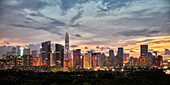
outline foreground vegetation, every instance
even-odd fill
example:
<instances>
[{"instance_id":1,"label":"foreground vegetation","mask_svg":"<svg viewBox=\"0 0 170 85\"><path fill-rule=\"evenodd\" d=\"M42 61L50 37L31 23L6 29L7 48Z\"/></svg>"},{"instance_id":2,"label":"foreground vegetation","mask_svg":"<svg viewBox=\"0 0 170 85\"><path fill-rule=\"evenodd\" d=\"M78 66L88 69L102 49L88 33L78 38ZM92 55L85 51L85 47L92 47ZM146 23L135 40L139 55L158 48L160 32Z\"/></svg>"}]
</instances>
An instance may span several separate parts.
<instances>
[{"instance_id":1,"label":"foreground vegetation","mask_svg":"<svg viewBox=\"0 0 170 85\"><path fill-rule=\"evenodd\" d=\"M42 85L72 85L70 84L75 85L165 85L170 83L169 78L170 80L170 75L166 75L163 71L164 70L156 70L152 69L154 70L147 70L139 71L131 72L133 71L124 72L120 72L102 71L92 71L74 72L55 72L57 73L49 72L45 72L41 73L41 72L25 71L6 70L4 70L0 71L0 81L1 85Z\"/></svg>"}]
</instances>

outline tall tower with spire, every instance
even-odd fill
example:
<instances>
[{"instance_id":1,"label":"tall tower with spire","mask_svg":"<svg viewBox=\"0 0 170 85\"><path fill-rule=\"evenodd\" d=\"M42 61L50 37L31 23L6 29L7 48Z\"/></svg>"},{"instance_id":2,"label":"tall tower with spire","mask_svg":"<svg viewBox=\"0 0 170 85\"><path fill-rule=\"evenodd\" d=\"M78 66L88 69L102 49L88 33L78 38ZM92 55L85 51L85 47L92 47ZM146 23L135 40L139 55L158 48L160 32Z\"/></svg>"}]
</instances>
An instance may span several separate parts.
<instances>
[{"instance_id":1,"label":"tall tower with spire","mask_svg":"<svg viewBox=\"0 0 170 85\"><path fill-rule=\"evenodd\" d=\"M69 48L69 34L67 32L65 35L65 54L67 54L66 58L68 58Z\"/></svg>"},{"instance_id":2,"label":"tall tower with spire","mask_svg":"<svg viewBox=\"0 0 170 85\"><path fill-rule=\"evenodd\" d=\"M64 67L72 67L72 63L71 54L69 52L69 34L67 32L65 35L65 50L64 63Z\"/></svg>"}]
</instances>

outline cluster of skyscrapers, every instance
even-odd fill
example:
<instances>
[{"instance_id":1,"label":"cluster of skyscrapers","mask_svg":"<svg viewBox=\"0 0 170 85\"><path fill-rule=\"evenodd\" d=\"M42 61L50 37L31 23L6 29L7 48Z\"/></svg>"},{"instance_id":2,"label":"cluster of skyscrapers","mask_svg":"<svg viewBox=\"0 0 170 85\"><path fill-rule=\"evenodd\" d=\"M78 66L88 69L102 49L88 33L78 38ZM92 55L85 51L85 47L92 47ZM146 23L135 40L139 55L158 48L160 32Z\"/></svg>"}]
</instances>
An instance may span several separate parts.
<instances>
[{"instance_id":1,"label":"cluster of skyscrapers","mask_svg":"<svg viewBox=\"0 0 170 85\"><path fill-rule=\"evenodd\" d=\"M74 49L72 55L69 51L69 35L67 32L65 35L65 47L59 44L55 44L55 50L53 50L51 45L51 41L48 41L41 43L40 52L33 50L31 54L30 49L29 47L19 46L13 47L11 50L11 52L7 52L7 53L3 55L3 59L0 59L0 65L1 65L0 69L11 69L30 70L48 70L50 67L50 70L57 68L61 71L72 69L106 69L123 68L128 67L132 68L139 67L159 67L163 66L163 59L162 55L155 51L156 52L148 52L148 45L141 45L140 48L141 51L140 56L139 58L131 57L129 57L129 54L123 52L123 48L122 47L118 48L117 55L114 54L114 50L112 49L109 50L109 56L106 56L105 53L99 52L89 51L85 53L81 53L81 49Z\"/></svg>"}]
</instances>

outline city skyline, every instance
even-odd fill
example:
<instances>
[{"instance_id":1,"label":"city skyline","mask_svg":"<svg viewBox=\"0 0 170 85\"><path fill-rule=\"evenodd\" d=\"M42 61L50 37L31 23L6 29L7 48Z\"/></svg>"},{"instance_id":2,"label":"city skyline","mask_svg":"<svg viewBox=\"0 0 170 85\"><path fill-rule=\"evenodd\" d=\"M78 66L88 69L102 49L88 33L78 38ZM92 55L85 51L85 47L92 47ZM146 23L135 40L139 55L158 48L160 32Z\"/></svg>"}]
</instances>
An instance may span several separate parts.
<instances>
[{"instance_id":1,"label":"city skyline","mask_svg":"<svg viewBox=\"0 0 170 85\"><path fill-rule=\"evenodd\" d=\"M122 2L114 0L68 0L70 1L64 0L53 1L47 0L48 1L40 0L15 0L11 1L5 0L0 0L0 8L1 10L0 15L0 51L2 56L3 52L8 50L8 47L4 46L14 46L19 45L23 46L32 44L39 49L40 43L47 41L51 41L55 44L57 43L64 46L64 36L67 31L70 35L70 50L76 49L80 49L85 52L91 49L96 51L105 52L109 53L109 49L114 49L114 52L117 53L117 48L123 47L125 53L129 53L130 56L139 57L140 55L140 45L147 44L149 50L153 49L162 53L164 53L164 49L170 49L170 15L169 17L170 11L169 0L153 0L155 1L147 0L136 1L134 0L127 0Z\"/></svg>"}]
</instances>

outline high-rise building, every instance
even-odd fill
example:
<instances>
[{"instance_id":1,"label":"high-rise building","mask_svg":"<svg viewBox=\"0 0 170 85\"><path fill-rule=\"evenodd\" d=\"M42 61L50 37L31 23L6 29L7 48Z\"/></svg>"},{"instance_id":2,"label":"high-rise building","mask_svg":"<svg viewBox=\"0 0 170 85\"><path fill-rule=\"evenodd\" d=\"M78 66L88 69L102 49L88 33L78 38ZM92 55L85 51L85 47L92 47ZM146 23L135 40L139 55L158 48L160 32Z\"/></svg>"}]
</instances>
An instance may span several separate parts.
<instances>
[{"instance_id":1,"label":"high-rise building","mask_svg":"<svg viewBox=\"0 0 170 85\"><path fill-rule=\"evenodd\" d=\"M123 53L123 60L129 60L129 53Z\"/></svg>"},{"instance_id":2,"label":"high-rise building","mask_svg":"<svg viewBox=\"0 0 170 85\"><path fill-rule=\"evenodd\" d=\"M117 54L119 61L119 66L123 66L123 48L121 47L122 48L118 48L118 53Z\"/></svg>"},{"instance_id":3,"label":"high-rise building","mask_svg":"<svg viewBox=\"0 0 170 85\"><path fill-rule=\"evenodd\" d=\"M55 55L53 63L54 61L56 65L59 66L63 67L64 65L64 46L63 46L59 44L55 44Z\"/></svg>"},{"instance_id":4,"label":"high-rise building","mask_svg":"<svg viewBox=\"0 0 170 85\"><path fill-rule=\"evenodd\" d=\"M114 62L114 50L110 49L109 51L109 55L110 59L109 57L111 64L112 67L114 64L113 60Z\"/></svg>"},{"instance_id":5,"label":"high-rise building","mask_svg":"<svg viewBox=\"0 0 170 85\"><path fill-rule=\"evenodd\" d=\"M131 67L135 66L135 61L134 57L130 57L129 62L129 66Z\"/></svg>"},{"instance_id":6,"label":"high-rise building","mask_svg":"<svg viewBox=\"0 0 170 85\"><path fill-rule=\"evenodd\" d=\"M170 69L170 58L167 58L168 69L169 67Z\"/></svg>"},{"instance_id":7,"label":"high-rise building","mask_svg":"<svg viewBox=\"0 0 170 85\"><path fill-rule=\"evenodd\" d=\"M134 58L135 64L134 64L136 67L139 66L139 59L138 58Z\"/></svg>"},{"instance_id":8,"label":"high-rise building","mask_svg":"<svg viewBox=\"0 0 170 85\"><path fill-rule=\"evenodd\" d=\"M20 46L16 46L16 56L19 56L20 54Z\"/></svg>"},{"instance_id":9,"label":"high-rise building","mask_svg":"<svg viewBox=\"0 0 170 85\"><path fill-rule=\"evenodd\" d=\"M83 63L84 61L83 68L88 69L92 68L92 57L90 53L86 53L83 57Z\"/></svg>"},{"instance_id":10,"label":"high-rise building","mask_svg":"<svg viewBox=\"0 0 170 85\"><path fill-rule=\"evenodd\" d=\"M71 54L69 52L69 34L67 32L65 35L65 49L64 62L64 67L72 67L72 61Z\"/></svg>"},{"instance_id":11,"label":"high-rise building","mask_svg":"<svg viewBox=\"0 0 170 85\"><path fill-rule=\"evenodd\" d=\"M73 67L76 68L81 68L82 66L82 62L81 53L81 49L74 49L73 52Z\"/></svg>"},{"instance_id":12,"label":"high-rise building","mask_svg":"<svg viewBox=\"0 0 170 85\"><path fill-rule=\"evenodd\" d=\"M153 60L152 53L148 52L146 56L146 66L152 66L153 64Z\"/></svg>"},{"instance_id":13,"label":"high-rise building","mask_svg":"<svg viewBox=\"0 0 170 85\"><path fill-rule=\"evenodd\" d=\"M170 53L169 49L165 49L165 54L164 52L165 55L170 54Z\"/></svg>"},{"instance_id":14,"label":"high-rise building","mask_svg":"<svg viewBox=\"0 0 170 85\"><path fill-rule=\"evenodd\" d=\"M12 68L15 64L15 57L12 55L10 55L6 57L7 66L9 69L13 69Z\"/></svg>"},{"instance_id":15,"label":"high-rise building","mask_svg":"<svg viewBox=\"0 0 170 85\"><path fill-rule=\"evenodd\" d=\"M158 66L162 66L163 64L163 59L162 55L158 55Z\"/></svg>"},{"instance_id":16,"label":"high-rise building","mask_svg":"<svg viewBox=\"0 0 170 85\"><path fill-rule=\"evenodd\" d=\"M28 47L24 47L24 51L23 55L30 55L30 48Z\"/></svg>"},{"instance_id":17,"label":"high-rise building","mask_svg":"<svg viewBox=\"0 0 170 85\"><path fill-rule=\"evenodd\" d=\"M139 66L143 67L146 66L146 60L144 56L140 56L139 59Z\"/></svg>"},{"instance_id":18,"label":"high-rise building","mask_svg":"<svg viewBox=\"0 0 170 85\"><path fill-rule=\"evenodd\" d=\"M16 54L16 47L12 47L11 50L11 55L15 56Z\"/></svg>"},{"instance_id":19,"label":"high-rise building","mask_svg":"<svg viewBox=\"0 0 170 85\"><path fill-rule=\"evenodd\" d=\"M37 57L37 53L39 53L35 50L32 50L32 54L33 58L36 57Z\"/></svg>"},{"instance_id":20,"label":"high-rise building","mask_svg":"<svg viewBox=\"0 0 170 85\"><path fill-rule=\"evenodd\" d=\"M146 56L148 52L148 45L142 45L140 46L141 52L140 56L142 56L146 57Z\"/></svg>"},{"instance_id":21,"label":"high-rise building","mask_svg":"<svg viewBox=\"0 0 170 85\"><path fill-rule=\"evenodd\" d=\"M23 63L24 67L33 66L33 59L32 55L23 55Z\"/></svg>"},{"instance_id":22,"label":"high-rise building","mask_svg":"<svg viewBox=\"0 0 170 85\"><path fill-rule=\"evenodd\" d=\"M48 42L43 42L42 45L42 61L43 63L47 63L47 66L50 66L50 60L51 46L51 41L46 41Z\"/></svg>"},{"instance_id":23,"label":"high-rise building","mask_svg":"<svg viewBox=\"0 0 170 85\"><path fill-rule=\"evenodd\" d=\"M65 35L65 49L66 59L69 59L68 52L69 54L69 34L67 32Z\"/></svg>"}]
</instances>

